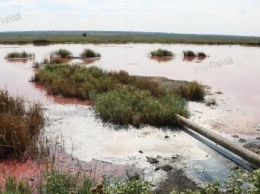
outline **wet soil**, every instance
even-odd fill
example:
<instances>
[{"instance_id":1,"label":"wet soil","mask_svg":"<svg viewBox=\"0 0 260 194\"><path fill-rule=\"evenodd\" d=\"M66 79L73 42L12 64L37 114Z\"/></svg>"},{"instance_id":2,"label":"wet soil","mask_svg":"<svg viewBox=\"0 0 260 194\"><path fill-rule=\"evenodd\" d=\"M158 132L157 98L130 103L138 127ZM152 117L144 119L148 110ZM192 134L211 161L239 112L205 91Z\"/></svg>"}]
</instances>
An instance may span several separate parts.
<instances>
[{"instance_id":1,"label":"wet soil","mask_svg":"<svg viewBox=\"0 0 260 194\"><path fill-rule=\"evenodd\" d=\"M148 77L144 76L135 76L137 77L145 79L156 82L157 83L163 88L167 90L167 91L171 90L175 90L179 88L178 87L189 84L191 82L189 81L176 80L165 78L167 77L162 77L146 76ZM212 87L206 86L205 86L207 90L211 88Z\"/></svg>"},{"instance_id":2,"label":"wet soil","mask_svg":"<svg viewBox=\"0 0 260 194\"><path fill-rule=\"evenodd\" d=\"M249 144L245 144L244 147L245 148L255 153L260 155L260 143L247 143Z\"/></svg>"},{"instance_id":3,"label":"wet soil","mask_svg":"<svg viewBox=\"0 0 260 194\"><path fill-rule=\"evenodd\" d=\"M185 176L182 170L177 170L177 169L166 173L168 174L168 178L165 182L161 183L158 189L156 189L154 193L157 194L168 194L173 191L183 192L187 190L187 189L195 191L201 189L198 185L191 180Z\"/></svg>"}]
</instances>

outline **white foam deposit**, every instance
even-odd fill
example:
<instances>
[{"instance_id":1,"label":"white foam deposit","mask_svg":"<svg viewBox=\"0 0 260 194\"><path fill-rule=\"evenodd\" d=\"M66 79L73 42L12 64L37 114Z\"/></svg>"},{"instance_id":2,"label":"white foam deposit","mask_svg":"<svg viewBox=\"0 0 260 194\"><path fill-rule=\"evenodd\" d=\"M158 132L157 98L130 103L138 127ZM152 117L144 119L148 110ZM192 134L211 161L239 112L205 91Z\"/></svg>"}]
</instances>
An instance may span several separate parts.
<instances>
[{"instance_id":1,"label":"white foam deposit","mask_svg":"<svg viewBox=\"0 0 260 194\"><path fill-rule=\"evenodd\" d=\"M165 172L161 170L155 171L155 166L154 166L147 162L146 156L153 157L161 156L162 157L171 157L175 155L180 155L195 159L203 159L208 154L196 146L197 141L187 134L181 131L173 131L169 128L164 130L148 126L138 129L133 128L125 129L118 129L111 125L105 125L99 120L95 118L94 111L89 107L77 105L51 105L46 107L45 115L48 120L45 127L46 136L52 141L56 143L61 144L65 147L65 151L83 161L90 161L94 159L109 162L116 164L125 164L144 169L144 174L145 178L155 183L155 184L167 178ZM143 151L143 153L139 153L139 149ZM165 136L169 136L169 138L165 138Z\"/></svg>"}]
</instances>

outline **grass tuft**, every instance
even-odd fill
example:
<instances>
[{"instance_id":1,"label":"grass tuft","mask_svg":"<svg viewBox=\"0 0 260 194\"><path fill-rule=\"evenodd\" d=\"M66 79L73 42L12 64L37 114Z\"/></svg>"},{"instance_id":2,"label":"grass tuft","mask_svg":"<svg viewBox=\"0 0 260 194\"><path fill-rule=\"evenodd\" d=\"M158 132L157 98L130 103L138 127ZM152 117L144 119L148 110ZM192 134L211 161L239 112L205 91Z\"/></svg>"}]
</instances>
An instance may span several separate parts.
<instances>
[{"instance_id":1,"label":"grass tuft","mask_svg":"<svg viewBox=\"0 0 260 194\"><path fill-rule=\"evenodd\" d=\"M193 51L189 50L185 51L183 51L184 57L196 57L196 55Z\"/></svg>"},{"instance_id":2,"label":"grass tuft","mask_svg":"<svg viewBox=\"0 0 260 194\"><path fill-rule=\"evenodd\" d=\"M150 53L151 57L172 57L173 55L174 54L170 51L162 49L158 49L158 50L153 51Z\"/></svg>"},{"instance_id":3,"label":"grass tuft","mask_svg":"<svg viewBox=\"0 0 260 194\"><path fill-rule=\"evenodd\" d=\"M65 49L60 49L56 51L55 51L51 54L51 58L55 57L60 58L71 58L72 57L72 53L69 51Z\"/></svg>"},{"instance_id":4,"label":"grass tuft","mask_svg":"<svg viewBox=\"0 0 260 194\"><path fill-rule=\"evenodd\" d=\"M204 52L200 52L196 55L200 58L206 58L207 56Z\"/></svg>"},{"instance_id":5,"label":"grass tuft","mask_svg":"<svg viewBox=\"0 0 260 194\"><path fill-rule=\"evenodd\" d=\"M27 151L33 152L37 151L38 139L42 128L44 123L43 112L41 108L38 104L34 104L26 107L24 100L19 97L13 97L9 96L8 92L0 89L0 124L1 122L0 131L0 157L1 159L9 157L18 157L22 156Z\"/></svg>"},{"instance_id":6,"label":"grass tuft","mask_svg":"<svg viewBox=\"0 0 260 194\"><path fill-rule=\"evenodd\" d=\"M33 58L36 56L34 54L25 52L26 51L21 52L20 53L18 52L14 52L8 53L6 57L7 59L20 58Z\"/></svg>"},{"instance_id":7,"label":"grass tuft","mask_svg":"<svg viewBox=\"0 0 260 194\"><path fill-rule=\"evenodd\" d=\"M205 86L204 86L196 81L195 81L188 83L189 84L179 86L175 91L175 95L176 94L179 96L188 100L195 101L200 101L204 100L205 94L206 96L206 91Z\"/></svg>"},{"instance_id":8,"label":"grass tuft","mask_svg":"<svg viewBox=\"0 0 260 194\"><path fill-rule=\"evenodd\" d=\"M82 53L80 54L81 58L88 58L101 57L100 53L98 53L90 49L84 49Z\"/></svg>"}]
</instances>

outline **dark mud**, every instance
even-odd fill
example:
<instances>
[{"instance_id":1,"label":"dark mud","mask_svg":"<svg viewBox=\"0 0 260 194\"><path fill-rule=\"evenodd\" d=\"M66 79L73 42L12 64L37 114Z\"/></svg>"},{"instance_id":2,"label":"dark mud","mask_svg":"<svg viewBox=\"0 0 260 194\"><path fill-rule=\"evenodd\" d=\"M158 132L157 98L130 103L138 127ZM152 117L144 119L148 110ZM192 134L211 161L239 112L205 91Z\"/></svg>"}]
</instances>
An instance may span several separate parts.
<instances>
[{"instance_id":1,"label":"dark mud","mask_svg":"<svg viewBox=\"0 0 260 194\"><path fill-rule=\"evenodd\" d=\"M200 190L201 188L195 183L187 177L184 174L182 170L173 170L167 173L169 178L164 182L159 185L158 189L156 189L154 193L157 194L168 194L174 190L179 192L183 192L188 189L191 190Z\"/></svg>"}]
</instances>

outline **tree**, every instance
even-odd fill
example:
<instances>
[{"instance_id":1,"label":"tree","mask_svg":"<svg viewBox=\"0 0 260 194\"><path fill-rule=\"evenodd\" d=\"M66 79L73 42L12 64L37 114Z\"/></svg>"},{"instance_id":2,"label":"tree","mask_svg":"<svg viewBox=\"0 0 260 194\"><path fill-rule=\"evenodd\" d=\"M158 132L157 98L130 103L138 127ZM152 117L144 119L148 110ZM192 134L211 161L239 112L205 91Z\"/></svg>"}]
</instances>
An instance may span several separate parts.
<instances>
[{"instance_id":1,"label":"tree","mask_svg":"<svg viewBox=\"0 0 260 194\"><path fill-rule=\"evenodd\" d=\"M88 35L85 33L83 33L82 36L85 37Z\"/></svg>"}]
</instances>

